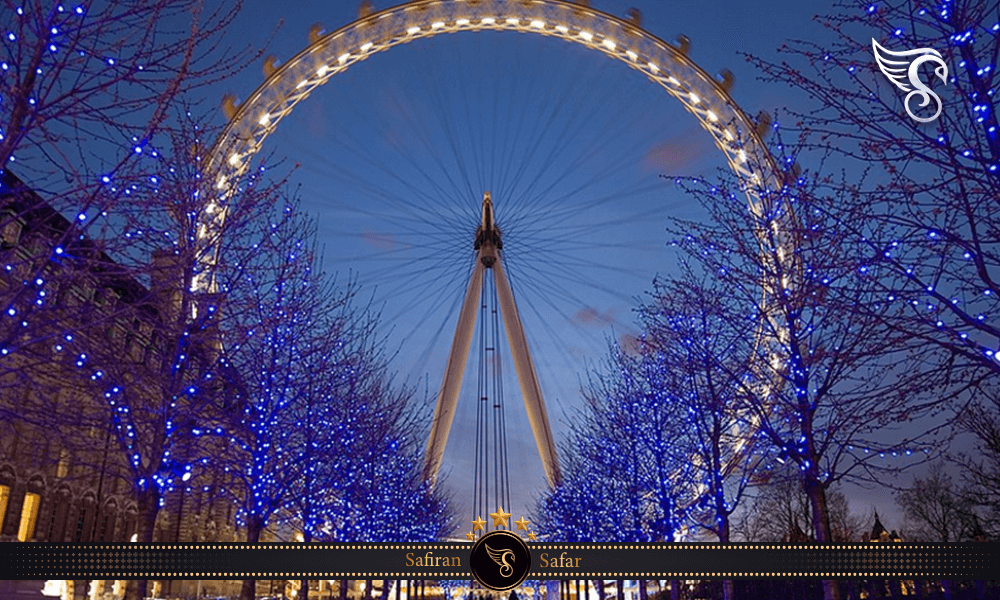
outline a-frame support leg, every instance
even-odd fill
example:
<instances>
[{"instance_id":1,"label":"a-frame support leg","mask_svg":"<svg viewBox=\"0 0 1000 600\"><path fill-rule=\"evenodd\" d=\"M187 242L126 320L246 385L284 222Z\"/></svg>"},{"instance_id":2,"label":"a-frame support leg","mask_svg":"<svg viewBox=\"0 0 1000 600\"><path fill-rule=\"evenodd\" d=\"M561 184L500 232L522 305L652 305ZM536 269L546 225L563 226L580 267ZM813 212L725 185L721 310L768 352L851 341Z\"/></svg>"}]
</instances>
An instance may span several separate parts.
<instances>
[{"instance_id":1,"label":"a-frame support leg","mask_svg":"<svg viewBox=\"0 0 1000 600\"><path fill-rule=\"evenodd\" d=\"M447 442L457 406L457 401L465 370L475 326L480 298L484 266L480 256L481 252L477 252L473 270L459 316L441 389L438 397L425 456L424 477L432 482L436 479Z\"/></svg>"},{"instance_id":2,"label":"a-frame support leg","mask_svg":"<svg viewBox=\"0 0 1000 600\"><path fill-rule=\"evenodd\" d=\"M529 422L532 428L546 477L551 488L557 486L562 478L557 458L555 446L536 372L531 358L523 328L511 288L502 265L502 256L493 265L497 294L503 320Z\"/></svg>"}]
</instances>

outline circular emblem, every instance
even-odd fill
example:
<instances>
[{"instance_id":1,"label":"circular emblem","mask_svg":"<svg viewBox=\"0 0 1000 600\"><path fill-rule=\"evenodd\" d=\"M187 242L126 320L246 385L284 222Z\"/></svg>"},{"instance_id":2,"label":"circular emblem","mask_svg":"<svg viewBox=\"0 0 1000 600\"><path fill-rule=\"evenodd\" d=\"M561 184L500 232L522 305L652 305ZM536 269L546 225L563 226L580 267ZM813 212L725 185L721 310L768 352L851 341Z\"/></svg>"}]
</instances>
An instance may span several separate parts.
<instances>
[{"instance_id":1,"label":"circular emblem","mask_svg":"<svg viewBox=\"0 0 1000 600\"><path fill-rule=\"evenodd\" d=\"M531 567L530 551L525 542L517 535L505 530L496 530L482 536L473 547L470 559L471 571L476 580L486 588L496 591L504 591L512 589L524 581Z\"/></svg>"}]
</instances>

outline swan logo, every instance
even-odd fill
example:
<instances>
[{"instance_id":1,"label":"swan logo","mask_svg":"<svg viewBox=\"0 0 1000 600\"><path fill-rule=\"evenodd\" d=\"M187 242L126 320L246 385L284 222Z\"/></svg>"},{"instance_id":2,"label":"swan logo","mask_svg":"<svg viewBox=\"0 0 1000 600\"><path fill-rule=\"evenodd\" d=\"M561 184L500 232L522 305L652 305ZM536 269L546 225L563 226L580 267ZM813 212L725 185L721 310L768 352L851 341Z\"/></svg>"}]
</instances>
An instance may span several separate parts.
<instances>
[{"instance_id":1,"label":"swan logo","mask_svg":"<svg viewBox=\"0 0 1000 600\"><path fill-rule=\"evenodd\" d=\"M877 64L884 75L895 85L907 94L904 100L904 106L908 115L917 122L926 123L936 120L940 116L942 109L942 102L939 96L932 91L930 87L920 79L919 70L922 65L928 64L934 67L934 75L941 79L947 85L948 67L939 52L931 48L925 48L896 52L884 48L873 37L872 45ZM918 107L927 107L932 101L937 109L930 117L917 116L911 109L911 100L919 100Z\"/></svg>"},{"instance_id":2,"label":"swan logo","mask_svg":"<svg viewBox=\"0 0 1000 600\"><path fill-rule=\"evenodd\" d=\"M479 538L472 550L470 560L472 573L478 582L487 588L496 591L504 591L512 589L523 582L531 568L531 558L528 546L518 535L506 530L494 530Z\"/></svg>"},{"instance_id":3,"label":"swan logo","mask_svg":"<svg viewBox=\"0 0 1000 600\"><path fill-rule=\"evenodd\" d=\"M508 561L508 557L511 562L515 561L513 550L509 549L497 550L490 548L488 544L484 544L488 555L495 562L501 566L499 573L502 578L510 577L513 571L512 565Z\"/></svg>"}]
</instances>

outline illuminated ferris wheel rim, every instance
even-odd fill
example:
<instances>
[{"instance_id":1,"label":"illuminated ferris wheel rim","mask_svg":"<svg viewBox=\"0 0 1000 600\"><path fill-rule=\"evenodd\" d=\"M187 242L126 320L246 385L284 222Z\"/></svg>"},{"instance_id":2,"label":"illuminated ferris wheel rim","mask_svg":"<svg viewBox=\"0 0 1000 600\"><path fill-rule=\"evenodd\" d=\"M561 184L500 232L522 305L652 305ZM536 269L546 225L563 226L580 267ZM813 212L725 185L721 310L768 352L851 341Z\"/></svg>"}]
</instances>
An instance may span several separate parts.
<instances>
[{"instance_id":1,"label":"illuminated ferris wheel rim","mask_svg":"<svg viewBox=\"0 0 1000 600\"><path fill-rule=\"evenodd\" d=\"M224 195L229 183L247 171L251 159L280 121L314 90L354 64L374 54L408 42L443 34L467 31L511 31L555 37L593 49L622 62L647 76L680 102L712 137L730 166L751 190L774 184L777 170L762 140L763 134L732 99L722 84L687 57L686 49L674 47L635 24L570 0L414 0L361 18L327 35L313 36L306 48L279 68L264 67L271 71L263 83L237 108L230 97L223 102L228 122L208 156L207 166L216 187ZM221 212L211 203L207 208L208 215Z\"/></svg>"},{"instance_id":2,"label":"illuminated ferris wheel rim","mask_svg":"<svg viewBox=\"0 0 1000 600\"><path fill-rule=\"evenodd\" d=\"M270 133L310 93L356 63L395 46L446 33L488 31L509 31L553 37L594 49L642 73L682 104L711 136L748 193L751 211L758 215L761 207L756 197L761 190L776 188L784 178L762 140L766 121L757 124L746 115L727 92L728 84L714 79L688 57L684 47L674 47L634 23L569 0L416 0L364 16L325 36L310 32L310 45L280 67L265 63L266 80L238 107L230 96L222 103L228 122L207 157L205 174L218 193L207 201L199 229L199 239L209 244L211 230L222 227L226 214L225 201ZM558 482L558 464L547 420L544 431L535 433L550 482ZM211 289L212 257L197 276L193 287ZM544 417L544 406L539 395L538 404Z\"/></svg>"}]
</instances>

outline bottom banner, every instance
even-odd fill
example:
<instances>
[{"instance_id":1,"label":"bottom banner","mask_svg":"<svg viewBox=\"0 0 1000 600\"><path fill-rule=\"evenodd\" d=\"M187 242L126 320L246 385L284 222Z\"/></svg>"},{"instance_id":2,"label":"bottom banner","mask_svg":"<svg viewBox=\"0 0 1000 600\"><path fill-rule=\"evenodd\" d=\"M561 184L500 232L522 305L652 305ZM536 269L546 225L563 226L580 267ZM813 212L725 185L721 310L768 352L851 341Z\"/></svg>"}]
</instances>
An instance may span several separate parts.
<instances>
[{"instance_id":1,"label":"bottom banner","mask_svg":"<svg viewBox=\"0 0 1000 600\"><path fill-rule=\"evenodd\" d=\"M1000 543L928 544L903 543L827 545L757 544L571 544L523 543L524 548L504 546L501 536L485 543L391 544L180 544L157 545L131 544L88 545L41 543L0 543L0 576L4 579L371 579L408 579L461 580L490 578L503 584L507 578L555 580L560 579L707 579L858 578L993 579L1000 571Z\"/></svg>"}]
</instances>

